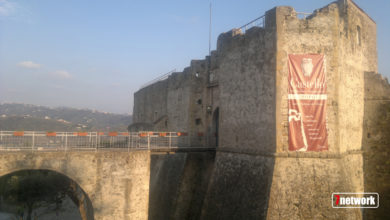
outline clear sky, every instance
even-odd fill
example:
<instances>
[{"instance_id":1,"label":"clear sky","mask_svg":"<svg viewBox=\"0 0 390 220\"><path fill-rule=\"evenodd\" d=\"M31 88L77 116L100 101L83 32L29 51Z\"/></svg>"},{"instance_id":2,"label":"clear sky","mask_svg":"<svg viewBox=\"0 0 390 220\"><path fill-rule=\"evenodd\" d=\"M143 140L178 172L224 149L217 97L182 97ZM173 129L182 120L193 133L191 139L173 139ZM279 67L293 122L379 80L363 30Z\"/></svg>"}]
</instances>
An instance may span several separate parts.
<instances>
[{"instance_id":1,"label":"clear sky","mask_svg":"<svg viewBox=\"0 0 390 220\"><path fill-rule=\"evenodd\" d=\"M208 54L209 0L166 0L162 1L132 0L87 0L0 0L0 102L13 102L53 106L63 106L94 109L117 113L132 113L133 94L144 83L173 69L180 71L190 63L191 59L202 59ZM293 6L298 12L311 12L332 2L328 0L294 0L254 1L212 0L212 49L216 48L216 40L219 34L240 26L260 16L273 7L280 5ZM378 64L380 73L390 78L390 0L356 0L355 2L377 22Z\"/></svg>"}]
</instances>

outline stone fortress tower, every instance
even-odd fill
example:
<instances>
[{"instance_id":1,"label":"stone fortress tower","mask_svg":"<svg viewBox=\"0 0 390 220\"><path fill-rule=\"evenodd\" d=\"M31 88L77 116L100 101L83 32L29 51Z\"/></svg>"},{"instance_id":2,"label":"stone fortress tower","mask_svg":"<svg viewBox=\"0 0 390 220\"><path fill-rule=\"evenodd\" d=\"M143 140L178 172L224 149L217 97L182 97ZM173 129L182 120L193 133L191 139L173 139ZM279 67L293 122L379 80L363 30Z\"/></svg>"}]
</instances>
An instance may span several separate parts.
<instances>
[{"instance_id":1,"label":"stone fortress tower","mask_svg":"<svg viewBox=\"0 0 390 220\"><path fill-rule=\"evenodd\" d=\"M264 14L262 27L256 26L246 30L234 29L219 36L216 50L204 60L195 60L182 72L172 73L168 78L141 89L134 94L134 105L132 130L185 131L189 134L192 146L216 146L216 156L201 211L200 219L382 219L390 217L390 99L390 85L377 71L376 23L351 0L338 0L301 19L292 7L275 7ZM288 150L288 54L321 54L325 56L327 88L327 114L328 150L319 152L300 152ZM332 209L331 196L333 192L378 192L380 196L380 209Z\"/></svg>"}]
</instances>

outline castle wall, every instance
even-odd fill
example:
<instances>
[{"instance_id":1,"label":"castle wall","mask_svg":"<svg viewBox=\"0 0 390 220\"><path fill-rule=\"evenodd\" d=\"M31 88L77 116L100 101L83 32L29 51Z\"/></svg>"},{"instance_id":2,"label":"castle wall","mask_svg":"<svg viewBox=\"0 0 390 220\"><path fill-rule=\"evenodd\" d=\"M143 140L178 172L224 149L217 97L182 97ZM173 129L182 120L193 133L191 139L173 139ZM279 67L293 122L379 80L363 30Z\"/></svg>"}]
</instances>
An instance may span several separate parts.
<instances>
[{"instance_id":1,"label":"castle wall","mask_svg":"<svg viewBox=\"0 0 390 220\"><path fill-rule=\"evenodd\" d=\"M366 216L383 217L387 214L373 214L369 211L363 212L357 209L333 209L330 198L333 192L361 192L378 191L382 194L388 194L390 177L385 173L389 170L388 149L390 144L387 123L390 113L388 84L377 79L377 75L368 73L377 71L376 31L376 23L350 0L340 0L315 11L312 15L300 20L292 7L277 7L265 13L265 28L255 27L242 34L237 29L221 34L218 39L217 48L206 60L192 62L190 67L183 72L188 75L187 88L182 87L181 94L186 94L186 100L178 104L179 94L170 96L168 106L168 116L170 123L176 123L172 128L186 129L193 138L192 144L214 146L213 113L219 108L219 138L215 162L200 218L205 219L216 219L221 218L240 219L361 219ZM324 54L327 89L327 114L328 150L321 152L293 152L288 150L288 71L287 62L288 54L309 54L307 53ZM381 211L390 208L389 197L385 197L385 204L381 203ZM206 134L205 139L197 139L196 134L202 132ZM195 120L200 118L202 123L196 125ZM203 99L200 105L198 99Z\"/></svg>"},{"instance_id":2,"label":"castle wall","mask_svg":"<svg viewBox=\"0 0 390 220\"><path fill-rule=\"evenodd\" d=\"M218 149L216 166L203 212L204 219L220 216L233 216L233 219L263 217L269 219L340 219L362 219L362 213L356 209L333 209L329 198L333 192L364 192L367 179L363 174L372 172L363 166L362 141L364 111L365 107L364 92L364 72L377 70L375 23L351 1L338 1L318 10L306 19L298 19L292 7L278 7L274 9L275 16L276 66L270 76L275 75L275 107L270 109L277 115L269 114L270 124L275 123L276 130L262 121L255 120L267 111L251 115L245 120L249 112L259 109L252 105L247 112L243 107L248 95L255 99L257 93L251 89L251 81L241 84L245 79L245 68L236 63L247 62L248 58L238 56L226 63L233 63L240 68L234 69L232 77L224 81L225 75L220 74L220 94L222 118L221 125L221 145ZM325 152L288 152L288 108L287 91L288 79L287 58L288 54L303 54L305 53L317 53L325 55L326 74L328 86L327 114L329 150ZM249 32L243 36L233 37L231 42L224 43L234 45L234 50L240 48L240 40L250 37ZM253 173L245 173L241 168L247 166L248 160L259 165L246 167ZM237 142L237 136L248 137L256 142ZM265 134L269 137L272 132L277 133L270 137L275 139L276 145L261 135ZM226 93L229 83L232 85L237 94ZM268 133L251 128L252 121L257 128L268 128ZM259 194L270 199L264 202L258 199ZM271 21L272 9L266 18L267 23ZM256 71L249 74L256 83ZM261 179L254 175L258 170L262 173ZM256 46L252 45L246 47L246 53ZM229 186L238 186L233 194ZM254 103L263 104L267 103L257 99ZM357 34L357 25L360 29L360 40ZM259 55L253 55L254 59L261 59ZM381 172L382 177L385 168L380 166ZM256 68L253 63L246 68ZM230 207L218 211L218 207ZM234 205L226 201L237 201ZM254 205L249 211L248 204ZM229 155L224 151L235 152ZM242 128L236 121L242 122ZM257 40L263 40L258 35ZM267 210L265 215L261 210ZM377 160L370 157L370 161ZM223 61L220 68L225 65ZM238 105L232 105L235 101ZM272 102L267 102L272 106Z\"/></svg>"},{"instance_id":3,"label":"castle wall","mask_svg":"<svg viewBox=\"0 0 390 220\"><path fill-rule=\"evenodd\" d=\"M338 116L339 122L339 140L340 152L346 152L356 150L361 150L362 143L362 131L364 108L364 72L377 72L376 28L376 24L353 3L349 3L346 8L344 14L343 19L340 23L340 28L343 34L339 39L339 58L341 62L339 62L339 87L338 108L339 112Z\"/></svg>"},{"instance_id":4,"label":"castle wall","mask_svg":"<svg viewBox=\"0 0 390 220\"><path fill-rule=\"evenodd\" d=\"M202 213L201 219L266 219L268 198L274 165L274 158L265 155L275 153L275 86L276 46L275 11L268 11L266 17L266 23L265 28L254 27L241 34L235 30L220 35L216 55L219 61L217 67L214 71L218 78L220 117L220 130L219 135L220 143L217 148L217 154L214 169Z\"/></svg>"},{"instance_id":5,"label":"castle wall","mask_svg":"<svg viewBox=\"0 0 390 220\"><path fill-rule=\"evenodd\" d=\"M167 106L168 110L168 130L175 131L179 131L186 132L188 131L189 115L189 105L191 93L191 89L190 85L191 81L191 74L187 72L181 73L183 74L177 73L173 75L168 78Z\"/></svg>"},{"instance_id":6,"label":"castle wall","mask_svg":"<svg viewBox=\"0 0 390 220\"><path fill-rule=\"evenodd\" d=\"M191 144L195 146L206 146L207 131L208 121L207 106L212 105L212 101L208 100L208 92L207 88L208 78L208 68L209 64L208 60L192 60L190 67L186 70L192 74L190 97L189 102L189 124L188 131L191 138Z\"/></svg>"},{"instance_id":7,"label":"castle wall","mask_svg":"<svg viewBox=\"0 0 390 220\"><path fill-rule=\"evenodd\" d=\"M169 79L162 80L141 89L134 94L133 123L135 125L139 123L143 123L150 124L150 130L167 131L188 131L188 120L189 115L188 110L191 93L191 89L190 85L191 81L191 75L186 72L183 73L174 73L167 78Z\"/></svg>"},{"instance_id":8,"label":"castle wall","mask_svg":"<svg viewBox=\"0 0 390 220\"><path fill-rule=\"evenodd\" d=\"M187 132L190 137L190 143L193 145L208 146L211 133L212 112L218 107L219 93L218 86L210 88L209 73L211 58L213 65L212 69L216 69L217 57L215 52L212 57L205 60L192 60L190 66L186 68L181 72L173 73L166 79L150 85L137 91L134 95L134 107L133 112L134 118L132 126L136 130L144 127L135 125L150 124L150 130ZM207 107L211 107L211 111L207 112ZM214 79L216 80L216 73L214 73Z\"/></svg>"},{"instance_id":9,"label":"castle wall","mask_svg":"<svg viewBox=\"0 0 390 220\"><path fill-rule=\"evenodd\" d=\"M218 149L222 151L226 150L237 152L262 152L266 151L270 152L274 151L275 143L275 73L276 56L275 58L276 46L275 29L271 27L272 21L272 15L268 15L266 19L270 27L263 28L255 27L247 31L244 35L240 34L232 36L232 31L221 35L219 39L221 47L217 48L217 52L220 58L220 64L217 73L219 77L220 121L220 145Z\"/></svg>"},{"instance_id":10,"label":"castle wall","mask_svg":"<svg viewBox=\"0 0 390 220\"><path fill-rule=\"evenodd\" d=\"M168 80L164 80L153 84L145 88L141 89L134 94L133 123L148 123L152 124L161 117L167 114L167 108L168 86Z\"/></svg>"},{"instance_id":11,"label":"castle wall","mask_svg":"<svg viewBox=\"0 0 390 220\"><path fill-rule=\"evenodd\" d=\"M201 152L187 153L168 154L152 154L150 160L150 172L149 215L149 219L175 219L179 220L186 219L199 219L205 195L207 191L207 187L210 179L210 174L214 165L215 152Z\"/></svg>"},{"instance_id":12,"label":"castle wall","mask_svg":"<svg viewBox=\"0 0 390 220\"><path fill-rule=\"evenodd\" d=\"M328 96L326 109L328 122L328 148L330 152L338 152L337 135L338 130L337 117L337 106L338 90L337 92L338 79L337 75L339 62L338 49L335 45L338 41L338 36L339 16L337 7L334 3L331 8L326 8L327 12L322 13L318 12L314 15L306 19L300 19L296 17L296 13L292 7L277 7L278 14L277 29L278 34L277 39L278 48L277 59L277 89L276 123L277 125L277 152L288 152L288 65L288 54L302 54L313 53L324 54L325 58L325 70L327 85L327 94Z\"/></svg>"},{"instance_id":13,"label":"castle wall","mask_svg":"<svg viewBox=\"0 0 390 220\"><path fill-rule=\"evenodd\" d=\"M332 208L329 197L334 192L364 192L363 159L361 148L362 144L362 131L364 104L364 71L376 71L376 58L375 23L353 3L349 1L338 1L316 11L306 19L297 19L294 10L288 7L280 7L278 17L278 30L277 86L277 104L276 120L277 128L277 156L275 164L268 211L268 219L299 218L325 218L362 219L361 212L355 209L337 210ZM325 55L326 76L327 84L327 104L328 152L288 152L288 118L287 85L288 81L287 54L304 54L306 53L317 53ZM360 42L357 41L357 25L360 25ZM289 180L288 186L280 184ZM296 205L292 205L297 197ZM315 208L322 211L316 213ZM279 214L282 209L284 214Z\"/></svg>"},{"instance_id":14,"label":"castle wall","mask_svg":"<svg viewBox=\"0 0 390 220\"><path fill-rule=\"evenodd\" d=\"M365 100L363 126L362 150L364 151L363 158L364 182L364 188L366 192L378 192L380 196L380 205L378 209L365 210L363 214L365 219L388 219L390 216L389 210L390 206L390 150L390 84L381 75L371 72L365 72Z\"/></svg>"}]
</instances>

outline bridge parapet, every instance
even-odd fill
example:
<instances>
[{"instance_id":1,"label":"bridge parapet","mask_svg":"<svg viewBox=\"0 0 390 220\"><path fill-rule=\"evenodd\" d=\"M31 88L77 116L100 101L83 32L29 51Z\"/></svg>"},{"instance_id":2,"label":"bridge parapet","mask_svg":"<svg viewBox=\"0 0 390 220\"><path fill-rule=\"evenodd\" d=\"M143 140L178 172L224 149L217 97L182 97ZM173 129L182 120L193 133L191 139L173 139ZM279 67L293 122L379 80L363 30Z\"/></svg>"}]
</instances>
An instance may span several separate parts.
<instances>
[{"instance_id":1,"label":"bridge parapet","mask_svg":"<svg viewBox=\"0 0 390 220\"><path fill-rule=\"evenodd\" d=\"M153 131L131 132L60 132L30 131L0 131L0 151L20 151L24 150L33 151L63 151L86 150L122 150L126 151L145 150L165 150L201 148L198 146L191 146L188 133L184 132L161 132Z\"/></svg>"}]
</instances>

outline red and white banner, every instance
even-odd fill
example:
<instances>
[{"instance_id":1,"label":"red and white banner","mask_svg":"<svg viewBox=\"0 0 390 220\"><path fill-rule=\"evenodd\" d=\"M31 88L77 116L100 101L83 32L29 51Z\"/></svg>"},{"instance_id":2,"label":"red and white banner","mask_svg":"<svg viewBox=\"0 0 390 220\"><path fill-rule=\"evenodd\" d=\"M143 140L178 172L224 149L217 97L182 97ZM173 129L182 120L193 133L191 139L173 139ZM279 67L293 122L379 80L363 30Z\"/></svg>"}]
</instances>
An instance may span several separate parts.
<instances>
[{"instance_id":1,"label":"red and white banner","mask_svg":"<svg viewBox=\"0 0 390 220\"><path fill-rule=\"evenodd\" d=\"M289 83L288 92L288 100L289 142L289 151L321 151L329 149L328 148L326 121L327 83L324 68L324 56L319 54L303 54L299 55L291 54L288 57L288 68L289 72L288 79Z\"/></svg>"}]
</instances>

